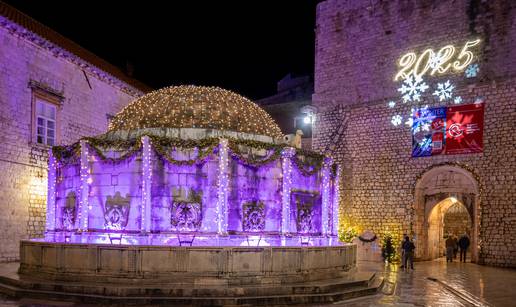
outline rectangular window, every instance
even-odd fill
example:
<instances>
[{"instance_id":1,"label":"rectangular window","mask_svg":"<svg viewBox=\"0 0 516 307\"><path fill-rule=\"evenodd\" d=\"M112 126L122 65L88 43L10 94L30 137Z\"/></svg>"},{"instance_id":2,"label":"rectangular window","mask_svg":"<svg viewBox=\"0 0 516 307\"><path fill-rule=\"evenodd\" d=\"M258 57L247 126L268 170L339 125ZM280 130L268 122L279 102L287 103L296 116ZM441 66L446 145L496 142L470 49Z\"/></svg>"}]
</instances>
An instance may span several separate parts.
<instances>
[{"instance_id":1,"label":"rectangular window","mask_svg":"<svg viewBox=\"0 0 516 307\"><path fill-rule=\"evenodd\" d=\"M36 142L40 144L51 146L55 146L56 136L56 117L57 109L55 104L49 103L42 100L36 97L36 110L35 114L36 120Z\"/></svg>"}]
</instances>

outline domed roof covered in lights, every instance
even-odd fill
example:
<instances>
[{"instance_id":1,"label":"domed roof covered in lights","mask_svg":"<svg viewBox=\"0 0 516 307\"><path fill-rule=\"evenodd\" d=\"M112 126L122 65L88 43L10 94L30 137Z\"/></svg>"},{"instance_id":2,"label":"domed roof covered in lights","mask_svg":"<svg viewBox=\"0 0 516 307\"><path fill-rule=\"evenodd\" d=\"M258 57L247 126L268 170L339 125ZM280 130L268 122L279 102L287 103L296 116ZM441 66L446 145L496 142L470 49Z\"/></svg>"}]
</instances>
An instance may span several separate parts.
<instances>
[{"instance_id":1,"label":"domed roof covered in lights","mask_svg":"<svg viewBox=\"0 0 516 307\"><path fill-rule=\"evenodd\" d=\"M135 100L119 112L110 122L109 131L132 130L147 128L199 128L225 130L270 136L274 138L281 138L282 134L279 127L266 111L250 100L231 91L216 87L194 86L172 86L151 92Z\"/></svg>"}]
</instances>

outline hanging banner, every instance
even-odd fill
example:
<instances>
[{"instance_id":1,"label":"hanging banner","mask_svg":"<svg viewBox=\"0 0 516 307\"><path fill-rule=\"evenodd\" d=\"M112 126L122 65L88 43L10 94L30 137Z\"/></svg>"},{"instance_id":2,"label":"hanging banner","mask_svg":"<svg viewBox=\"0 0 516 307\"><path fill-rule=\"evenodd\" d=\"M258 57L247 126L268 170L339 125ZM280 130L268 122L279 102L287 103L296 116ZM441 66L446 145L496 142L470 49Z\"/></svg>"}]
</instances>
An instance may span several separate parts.
<instances>
[{"instance_id":1,"label":"hanging banner","mask_svg":"<svg viewBox=\"0 0 516 307\"><path fill-rule=\"evenodd\" d=\"M484 103L473 104L450 107L424 108L414 111L412 121L412 157L435 156L433 155L476 153L482 152L483 146L483 125Z\"/></svg>"},{"instance_id":2,"label":"hanging banner","mask_svg":"<svg viewBox=\"0 0 516 307\"><path fill-rule=\"evenodd\" d=\"M476 103L478 104L473 104L450 107L447 109L446 116L446 154L455 154L478 153L483 151L483 132L484 110L484 103Z\"/></svg>"}]
</instances>

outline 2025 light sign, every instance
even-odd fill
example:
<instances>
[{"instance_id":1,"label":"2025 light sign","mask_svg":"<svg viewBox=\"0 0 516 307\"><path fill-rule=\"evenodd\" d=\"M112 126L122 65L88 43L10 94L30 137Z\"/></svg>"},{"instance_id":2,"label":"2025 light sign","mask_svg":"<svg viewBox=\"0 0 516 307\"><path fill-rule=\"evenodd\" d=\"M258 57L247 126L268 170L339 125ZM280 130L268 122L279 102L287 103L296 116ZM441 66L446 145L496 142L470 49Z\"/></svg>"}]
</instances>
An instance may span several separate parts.
<instances>
[{"instance_id":1,"label":"2025 light sign","mask_svg":"<svg viewBox=\"0 0 516 307\"><path fill-rule=\"evenodd\" d=\"M439 74L444 74L452 70L458 72L463 70L474 60L474 55L471 49L479 44L481 40L477 39L471 41L467 41L458 53L457 48L453 45L447 45L443 47L436 52L430 48L423 51L419 56L414 52L408 52L401 57L398 62L400 68L394 78L394 81L403 80L412 74L416 77L421 77L428 73L432 76Z\"/></svg>"}]
</instances>

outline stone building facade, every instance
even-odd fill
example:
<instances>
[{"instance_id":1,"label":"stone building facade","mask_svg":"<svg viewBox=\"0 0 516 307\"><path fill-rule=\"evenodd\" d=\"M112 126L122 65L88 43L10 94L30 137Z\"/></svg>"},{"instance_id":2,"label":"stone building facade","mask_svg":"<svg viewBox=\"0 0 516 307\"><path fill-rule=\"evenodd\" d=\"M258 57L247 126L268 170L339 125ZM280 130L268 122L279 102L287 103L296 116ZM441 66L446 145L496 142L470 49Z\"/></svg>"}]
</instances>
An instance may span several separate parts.
<instances>
[{"instance_id":1,"label":"stone building facade","mask_svg":"<svg viewBox=\"0 0 516 307\"><path fill-rule=\"evenodd\" d=\"M340 162L343 173L341 191L341 221L348 223L342 227L357 227L362 230L370 229L381 237L390 232L399 240L403 233L411 234L416 242L416 257L429 260L437 255L433 249L438 243L443 221L442 213L456 202L462 203L470 213L473 261L490 265L516 267L516 176L516 155L514 131L516 119L516 3L512 1L469 1L465 0L425 1L360 1L326 0L317 6L316 37L315 90L312 102L318 109L313 141L314 149L327 152ZM432 94L435 83L449 81L454 85L454 96L463 99L455 103L484 103L483 151L479 153L412 158L412 129L403 124L412 108L454 105L454 101L444 102ZM402 56L410 51L420 55L428 48L438 50L447 45L456 46L456 52L472 51L479 68L478 73L466 78L464 71L451 71L441 76L424 75L425 81L430 87L419 101L403 103L399 89L402 82L394 81ZM468 50L462 48L466 43L479 39L481 43ZM392 122L395 114L403 115L403 122L395 126ZM460 54L464 60L469 56Z\"/></svg>"},{"instance_id":2,"label":"stone building facade","mask_svg":"<svg viewBox=\"0 0 516 307\"><path fill-rule=\"evenodd\" d=\"M311 102L313 91L313 80L308 75L298 76L294 76L289 73L277 83L277 94L256 100L256 103L266 110L280 127L283 133L288 135L296 133L298 129L303 131L302 144L302 148L311 149L312 124L305 122L305 118L308 114L306 108L307 106L311 106ZM312 110L308 108L311 115Z\"/></svg>"},{"instance_id":3,"label":"stone building facade","mask_svg":"<svg viewBox=\"0 0 516 307\"><path fill-rule=\"evenodd\" d=\"M84 136L98 134L106 131L109 117L115 114L132 100L148 90L146 86L128 77L121 71L73 42L4 3L0 2L0 122L3 132L0 138L0 191L3 196L0 205L3 213L0 217L0 261L13 261L19 258L19 239L41 236L45 226L46 188L48 150L52 144L69 144Z\"/></svg>"}]
</instances>

